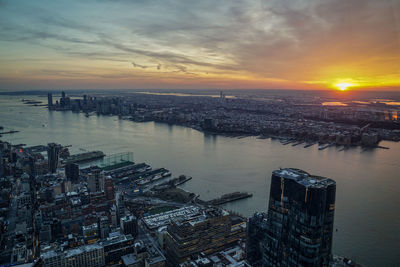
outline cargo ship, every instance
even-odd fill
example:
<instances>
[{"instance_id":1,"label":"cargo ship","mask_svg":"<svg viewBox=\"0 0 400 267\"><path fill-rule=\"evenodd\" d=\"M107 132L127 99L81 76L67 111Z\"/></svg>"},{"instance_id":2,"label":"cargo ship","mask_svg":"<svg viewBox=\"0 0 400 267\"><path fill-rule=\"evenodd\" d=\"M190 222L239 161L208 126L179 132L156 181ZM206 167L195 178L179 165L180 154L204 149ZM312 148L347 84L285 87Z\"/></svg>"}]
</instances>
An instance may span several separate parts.
<instances>
[{"instance_id":1,"label":"cargo ship","mask_svg":"<svg viewBox=\"0 0 400 267\"><path fill-rule=\"evenodd\" d=\"M92 152L88 152L72 155L65 160L65 163L77 163L91 161L97 159L103 158L106 155L101 151L90 151Z\"/></svg>"}]
</instances>

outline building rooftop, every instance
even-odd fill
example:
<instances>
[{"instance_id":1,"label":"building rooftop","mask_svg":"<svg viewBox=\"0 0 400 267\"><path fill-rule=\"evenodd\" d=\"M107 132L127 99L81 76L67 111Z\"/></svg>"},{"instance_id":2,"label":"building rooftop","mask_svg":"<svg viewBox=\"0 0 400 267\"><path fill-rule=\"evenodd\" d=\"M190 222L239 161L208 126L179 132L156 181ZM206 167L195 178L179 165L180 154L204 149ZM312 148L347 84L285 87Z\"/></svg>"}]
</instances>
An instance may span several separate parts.
<instances>
[{"instance_id":1,"label":"building rooftop","mask_svg":"<svg viewBox=\"0 0 400 267\"><path fill-rule=\"evenodd\" d=\"M58 255L54 250L52 250L42 253L41 254L41 258L44 259L55 257Z\"/></svg>"},{"instance_id":2,"label":"building rooftop","mask_svg":"<svg viewBox=\"0 0 400 267\"><path fill-rule=\"evenodd\" d=\"M331 179L324 177L313 175L310 174L302 170L294 168L283 168L285 169L281 169L273 171L273 174L280 177L293 180L300 184L304 185L306 187L322 188L331 185L335 184L335 181Z\"/></svg>"},{"instance_id":3,"label":"building rooftop","mask_svg":"<svg viewBox=\"0 0 400 267\"><path fill-rule=\"evenodd\" d=\"M173 210L158 214L144 217L143 220L147 227L151 229L159 228L159 227L167 225L173 220L186 220L195 216L201 215L201 211L199 207L193 206L187 206L189 207L185 207L178 209Z\"/></svg>"},{"instance_id":4,"label":"building rooftop","mask_svg":"<svg viewBox=\"0 0 400 267\"><path fill-rule=\"evenodd\" d=\"M121 220L122 222L126 222L134 220L136 220L136 216L132 215L130 215L128 216L122 217Z\"/></svg>"},{"instance_id":5,"label":"building rooftop","mask_svg":"<svg viewBox=\"0 0 400 267\"><path fill-rule=\"evenodd\" d=\"M127 266L139 263L141 261L133 254L128 254L121 257L121 258L123 262L124 266Z\"/></svg>"},{"instance_id":6,"label":"building rooftop","mask_svg":"<svg viewBox=\"0 0 400 267\"><path fill-rule=\"evenodd\" d=\"M65 256L66 257L70 257L81 254L82 253L91 251L100 249L104 249L103 248L101 245L97 244L90 244L92 245L87 245L83 246L73 249L67 250Z\"/></svg>"},{"instance_id":7,"label":"building rooftop","mask_svg":"<svg viewBox=\"0 0 400 267\"><path fill-rule=\"evenodd\" d=\"M101 243L104 247L108 246L122 242L129 240L133 240L133 239L132 235L128 234L129 235L121 235L110 237L109 237L104 241L101 242Z\"/></svg>"}]
</instances>

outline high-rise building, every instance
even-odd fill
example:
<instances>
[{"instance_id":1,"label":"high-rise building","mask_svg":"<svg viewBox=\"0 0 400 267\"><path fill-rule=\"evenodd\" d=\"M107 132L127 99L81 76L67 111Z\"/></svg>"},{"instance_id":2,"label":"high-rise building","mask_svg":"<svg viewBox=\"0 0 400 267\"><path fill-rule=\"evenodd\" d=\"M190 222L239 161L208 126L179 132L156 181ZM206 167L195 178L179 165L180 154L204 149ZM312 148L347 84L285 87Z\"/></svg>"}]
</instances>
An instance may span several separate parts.
<instances>
[{"instance_id":1,"label":"high-rise building","mask_svg":"<svg viewBox=\"0 0 400 267\"><path fill-rule=\"evenodd\" d=\"M73 183L75 183L79 181L79 165L74 163L67 163L65 166L65 174L68 180L69 180Z\"/></svg>"},{"instance_id":2,"label":"high-rise building","mask_svg":"<svg viewBox=\"0 0 400 267\"><path fill-rule=\"evenodd\" d=\"M5 159L3 159L2 152L0 149L0 177L4 176L3 175L5 166L4 167L5 163Z\"/></svg>"},{"instance_id":3,"label":"high-rise building","mask_svg":"<svg viewBox=\"0 0 400 267\"><path fill-rule=\"evenodd\" d=\"M104 187L105 193L107 200L114 201L115 201L115 192L114 183L112 179L112 177L108 176L106 177L105 178L105 183Z\"/></svg>"},{"instance_id":4,"label":"high-rise building","mask_svg":"<svg viewBox=\"0 0 400 267\"><path fill-rule=\"evenodd\" d=\"M118 235L120 236L116 236L110 237L105 240L101 241L100 245L101 244L104 248L105 258L105 263L107 266L111 266L118 263L121 259L122 256L129 254L134 252L134 238L130 235Z\"/></svg>"},{"instance_id":5,"label":"high-rise building","mask_svg":"<svg viewBox=\"0 0 400 267\"><path fill-rule=\"evenodd\" d=\"M122 233L126 235L130 234L131 236L135 238L137 236L138 230L138 222L136 217L132 215L128 216L126 216L121 218L120 221L120 229Z\"/></svg>"},{"instance_id":6,"label":"high-rise building","mask_svg":"<svg viewBox=\"0 0 400 267\"><path fill-rule=\"evenodd\" d=\"M47 150L48 160L48 168L49 172L54 173L55 173L58 166L59 160L59 154L61 149L61 145L54 143L49 143L48 146Z\"/></svg>"},{"instance_id":7,"label":"high-rise building","mask_svg":"<svg viewBox=\"0 0 400 267\"><path fill-rule=\"evenodd\" d=\"M64 91L62 91L60 101L60 106L63 107L65 106L66 102L66 95Z\"/></svg>"},{"instance_id":8,"label":"high-rise building","mask_svg":"<svg viewBox=\"0 0 400 267\"><path fill-rule=\"evenodd\" d=\"M261 266L262 254L262 247L267 227L267 214L265 213L256 212L253 216L249 218L248 222L247 231L247 239L246 250L247 258L248 262L250 262L252 266Z\"/></svg>"},{"instance_id":9,"label":"high-rise building","mask_svg":"<svg viewBox=\"0 0 400 267\"><path fill-rule=\"evenodd\" d=\"M48 93L48 106L49 108L53 106L53 104L52 93Z\"/></svg>"},{"instance_id":10,"label":"high-rise building","mask_svg":"<svg viewBox=\"0 0 400 267\"><path fill-rule=\"evenodd\" d=\"M92 223L94 224L87 225L82 226L82 234L86 243L91 244L92 244L98 241L99 237L99 227L98 223Z\"/></svg>"},{"instance_id":11,"label":"high-rise building","mask_svg":"<svg viewBox=\"0 0 400 267\"><path fill-rule=\"evenodd\" d=\"M107 238L109 235L110 231L110 227L111 223L109 218L107 216L103 216L99 218L99 230L100 238L103 239Z\"/></svg>"},{"instance_id":12,"label":"high-rise building","mask_svg":"<svg viewBox=\"0 0 400 267\"><path fill-rule=\"evenodd\" d=\"M265 233L265 239L263 243L263 251L262 266L328 266L331 258L332 239L334 216L336 184L332 179L313 175L301 170L292 168L287 168L273 171L271 181L270 194L267 221L267 229Z\"/></svg>"},{"instance_id":13,"label":"high-rise building","mask_svg":"<svg viewBox=\"0 0 400 267\"><path fill-rule=\"evenodd\" d=\"M99 168L95 168L91 170L91 171L88 175L88 187L90 191L90 192L94 193L95 192L99 192L104 191L104 175L103 171Z\"/></svg>"},{"instance_id":14,"label":"high-rise building","mask_svg":"<svg viewBox=\"0 0 400 267\"><path fill-rule=\"evenodd\" d=\"M119 193L117 193L116 196L116 203L117 211L116 209L117 217L117 224L121 223L120 222L120 219L125 216L125 199L123 194Z\"/></svg>"}]
</instances>

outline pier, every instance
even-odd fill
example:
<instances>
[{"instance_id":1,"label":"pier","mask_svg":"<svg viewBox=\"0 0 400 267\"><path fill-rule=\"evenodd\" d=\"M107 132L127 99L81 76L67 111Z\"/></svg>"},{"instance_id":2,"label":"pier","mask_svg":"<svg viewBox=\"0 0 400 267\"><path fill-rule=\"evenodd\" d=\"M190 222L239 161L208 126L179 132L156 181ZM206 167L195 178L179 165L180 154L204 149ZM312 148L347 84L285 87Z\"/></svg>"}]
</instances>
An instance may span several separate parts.
<instances>
[{"instance_id":1,"label":"pier","mask_svg":"<svg viewBox=\"0 0 400 267\"><path fill-rule=\"evenodd\" d=\"M234 192L232 193L231 193L223 195L219 198L214 199L206 202L206 204L213 205L220 205L238 200L252 197L252 194L245 192Z\"/></svg>"}]
</instances>

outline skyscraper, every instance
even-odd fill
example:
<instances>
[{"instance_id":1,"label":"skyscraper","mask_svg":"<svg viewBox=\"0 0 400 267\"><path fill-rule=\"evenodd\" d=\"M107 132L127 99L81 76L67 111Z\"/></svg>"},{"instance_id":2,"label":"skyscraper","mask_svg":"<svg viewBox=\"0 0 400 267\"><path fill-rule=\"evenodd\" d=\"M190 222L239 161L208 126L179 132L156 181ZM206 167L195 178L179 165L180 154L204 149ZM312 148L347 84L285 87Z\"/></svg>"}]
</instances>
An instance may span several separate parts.
<instances>
[{"instance_id":1,"label":"skyscraper","mask_svg":"<svg viewBox=\"0 0 400 267\"><path fill-rule=\"evenodd\" d=\"M120 221L120 229L123 234L126 235L130 234L131 235L135 238L137 236L138 230L138 222L136 217L132 215L128 216L126 216L121 218Z\"/></svg>"},{"instance_id":2,"label":"skyscraper","mask_svg":"<svg viewBox=\"0 0 400 267\"><path fill-rule=\"evenodd\" d=\"M65 106L66 102L66 95L64 91L62 91L60 101L60 106L63 107Z\"/></svg>"},{"instance_id":3,"label":"skyscraper","mask_svg":"<svg viewBox=\"0 0 400 267\"><path fill-rule=\"evenodd\" d=\"M117 224L121 223L120 222L120 219L125 216L125 199L123 194L118 192L115 197L116 199L116 203L117 211L116 209L117 220Z\"/></svg>"},{"instance_id":4,"label":"skyscraper","mask_svg":"<svg viewBox=\"0 0 400 267\"><path fill-rule=\"evenodd\" d=\"M104 174L100 168L94 168L88 175L88 187L91 193L97 192L104 191Z\"/></svg>"},{"instance_id":5,"label":"skyscraper","mask_svg":"<svg viewBox=\"0 0 400 267\"><path fill-rule=\"evenodd\" d=\"M108 176L106 177L105 178L104 189L106 196L107 199L111 201L115 201L115 192L114 183L112 179L112 177Z\"/></svg>"},{"instance_id":6,"label":"skyscraper","mask_svg":"<svg viewBox=\"0 0 400 267\"><path fill-rule=\"evenodd\" d=\"M262 266L328 266L331 258L332 240L335 202L336 183L332 179L311 175L304 171L292 168L276 170L272 173L269 205L267 219L267 227L263 244L263 249Z\"/></svg>"},{"instance_id":7,"label":"skyscraper","mask_svg":"<svg viewBox=\"0 0 400 267\"><path fill-rule=\"evenodd\" d=\"M61 145L54 143L49 143L48 146L47 150L48 160L48 168L49 172L54 173L55 173L58 166L59 158L59 153L61 149Z\"/></svg>"},{"instance_id":8,"label":"skyscraper","mask_svg":"<svg viewBox=\"0 0 400 267\"><path fill-rule=\"evenodd\" d=\"M65 166L65 174L68 180L69 180L73 183L75 183L79 181L79 165L74 163L67 163Z\"/></svg>"},{"instance_id":9,"label":"skyscraper","mask_svg":"<svg viewBox=\"0 0 400 267\"><path fill-rule=\"evenodd\" d=\"M48 108L52 107L53 105L52 93L48 93Z\"/></svg>"},{"instance_id":10,"label":"skyscraper","mask_svg":"<svg viewBox=\"0 0 400 267\"><path fill-rule=\"evenodd\" d=\"M246 248L247 258L248 262L250 262L252 266L260 266L262 258L262 245L265 238L267 223L267 213L262 213L256 212L253 216L249 218L247 226L247 237L246 242L247 240Z\"/></svg>"}]
</instances>

